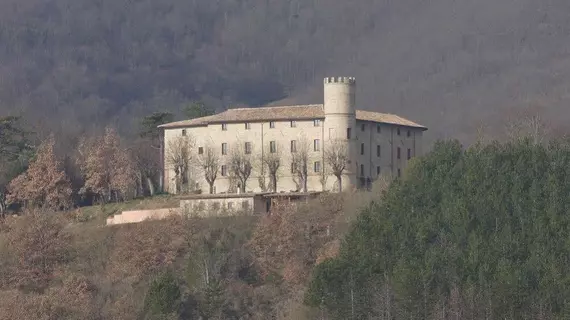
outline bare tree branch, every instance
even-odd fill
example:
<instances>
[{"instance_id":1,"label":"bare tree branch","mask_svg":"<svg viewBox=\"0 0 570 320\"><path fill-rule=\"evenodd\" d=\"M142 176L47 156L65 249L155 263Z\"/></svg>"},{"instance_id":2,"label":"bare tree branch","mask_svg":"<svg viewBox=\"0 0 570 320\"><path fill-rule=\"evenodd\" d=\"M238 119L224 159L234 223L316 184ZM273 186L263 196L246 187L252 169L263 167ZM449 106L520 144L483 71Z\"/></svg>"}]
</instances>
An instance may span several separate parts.
<instances>
[{"instance_id":1,"label":"bare tree branch","mask_svg":"<svg viewBox=\"0 0 570 320\"><path fill-rule=\"evenodd\" d=\"M230 174L238 180L239 184L239 188L242 193L246 193L246 185L247 181L251 175L253 166L251 156L245 152L243 144L236 144L232 150L230 156L230 162L229 164Z\"/></svg>"},{"instance_id":2,"label":"bare tree branch","mask_svg":"<svg viewBox=\"0 0 570 320\"><path fill-rule=\"evenodd\" d=\"M181 136L175 137L168 141L165 152L166 164L172 167L175 173L176 194L188 190L184 190L188 187L189 178L188 176L193 159L193 155L191 151L195 143L193 137L189 136Z\"/></svg>"},{"instance_id":3,"label":"bare tree branch","mask_svg":"<svg viewBox=\"0 0 570 320\"><path fill-rule=\"evenodd\" d=\"M267 168L267 173L269 177L270 190L277 193L277 184L279 176L279 170L281 166L282 154L281 145L276 145L274 150L269 150L269 152L265 152L262 161L262 165Z\"/></svg>"},{"instance_id":4,"label":"bare tree branch","mask_svg":"<svg viewBox=\"0 0 570 320\"><path fill-rule=\"evenodd\" d=\"M349 157L347 147L345 142L341 140L332 140L325 149L325 160L330 167L333 174L337 179L338 192L342 192L342 175L348 164Z\"/></svg>"},{"instance_id":5,"label":"bare tree branch","mask_svg":"<svg viewBox=\"0 0 570 320\"><path fill-rule=\"evenodd\" d=\"M209 193L212 194L214 193L214 184L217 177L220 164L220 160L218 155L213 147L209 145L204 148L204 153L199 156L199 163L204 173L205 179L209 185Z\"/></svg>"},{"instance_id":6,"label":"bare tree branch","mask_svg":"<svg viewBox=\"0 0 570 320\"><path fill-rule=\"evenodd\" d=\"M303 192L307 192L309 157L310 144L308 140L303 136L302 138L298 140L296 152L292 153L292 167L293 179L296 184L298 189L297 191L303 190Z\"/></svg>"}]
</instances>

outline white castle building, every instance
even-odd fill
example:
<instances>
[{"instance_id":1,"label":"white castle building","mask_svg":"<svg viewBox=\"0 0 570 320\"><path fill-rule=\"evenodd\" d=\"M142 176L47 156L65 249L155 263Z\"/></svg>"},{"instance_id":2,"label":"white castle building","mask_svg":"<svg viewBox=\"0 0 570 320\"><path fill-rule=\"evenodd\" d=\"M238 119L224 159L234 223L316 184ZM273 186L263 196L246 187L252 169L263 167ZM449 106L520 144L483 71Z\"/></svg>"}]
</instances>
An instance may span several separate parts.
<instances>
[{"instance_id":1,"label":"white castle building","mask_svg":"<svg viewBox=\"0 0 570 320\"><path fill-rule=\"evenodd\" d=\"M215 115L164 124L160 126L164 131L164 178L166 192L175 193L184 190L207 193L324 191L366 186L381 176L399 177L409 160L422 152L422 134L427 128L397 115L357 110L355 93L356 81L351 77L329 77L324 79L324 104L229 109ZM343 167L340 183L334 173L335 168ZM212 177L216 173L211 189L206 176ZM243 179L243 172L247 176L249 164L252 170L247 179ZM277 181L274 191L272 177L273 171ZM274 170L278 161L278 170ZM185 175L183 180L180 172Z\"/></svg>"}]
</instances>

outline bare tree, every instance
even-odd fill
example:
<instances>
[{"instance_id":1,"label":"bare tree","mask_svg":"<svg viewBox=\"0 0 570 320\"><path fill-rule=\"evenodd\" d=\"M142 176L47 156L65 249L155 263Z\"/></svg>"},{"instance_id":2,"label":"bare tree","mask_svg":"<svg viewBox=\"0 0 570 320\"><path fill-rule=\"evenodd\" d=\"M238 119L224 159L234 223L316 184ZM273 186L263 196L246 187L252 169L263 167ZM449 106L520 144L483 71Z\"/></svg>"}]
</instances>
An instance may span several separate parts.
<instances>
[{"instance_id":1,"label":"bare tree","mask_svg":"<svg viewBox=\"0 0 570 320\"><path fill-rule=\"evenodd\" d=\"M342 175L348 164L349 157L347 148L346 143L340 140L332 140L325 149L325 159L326 163L330 166L332 172L337 179L338 188L339 192L342 192Z\"/></svg>"},{"instance_id":2,"label":"bare tree","mask_svg":"<svg viewBox=\"0 0 570 320\"><path fill-rule=\"evenodd\" d=\"M232 150L230 156L230 160L229 167L231 175L236 178L239 184L239 188L242 193L246 193L246 184L252 172L252 160L250 155L246 153L244 148L238 143Z\"/></svg>"},{"instance_id":3,"label":"bare tree","mask_svg":"<svg viewBox=\"0 0 570 320\"><path fill-rule=\"evenodd\" d=\"M329 175L328 172L327 163L325 162L322 167L321 169L319 181L321 183L322 191L325 191L327 188L327 184Z\"/></svg>"},{"instance_id":4,"label":"bare tree","mask_svg":"<svg viewBox=\"0 0 570 320\"><path fill-rule=\"evenodd\" d=\"M155 194L157 185L155 183L157 180L159 183L158 188L160 188L160 183L162 172L160 161L161 154L155 151L154 146L144 139L138 139L132 143L131 151L134 163L136 167L137 185L138 193L143 194L148 194L152 196Z\"/></svg>"},{"instance_id":5,"label":"bare tree","mask_svg":"<svg viewBox=\"0 0 570 320\"><path fill-rule=\"evenodd\" d=\"M159 191L163 191L163 163L164 135L163 130L157 126L173 121L173 114L166 112L155 112L141 119L139 133L139 137L143 139L146 146L143 147L144 151L140 150L136 156L139 167L141 169L140 174L146 178L150 194L154 196L155 188L153 178L158 176ZM149 147L156 150L147 150ZM153 169L158 167L158 170Z\"/></svg>"},{"instance_id":6,"label":"bare tree","mask_svg":"<svg viewBox=\"0 0 570 320\"><path fill-rule=\"evenodd\" d=\"M292 153L292 167L293 179L297 185L298 189L302 189L304 193L307 192L309 157L310 144L306 138L302 138L298 140L296 152Z\"/></svg>"},{"instance_id":7,"label":"bare tree","mask_svg":"<svg viewBox=\"0 0 570 320\"><path fill-rule=\"evenodd\" d=\"M261 157L260 162L262 167L261 170L260 178L264 182L265 180L265 173L266 171L269 178L269 185L267 189L277 193L277 184L279 176L279 170L281 166L282 156L282 152L280 146L276 145L273 150L265 151ZM263 190L266 184L264 183L259 183Z\"/></svg>"},{"instance_id":8,"label":"bare tree","mask_svg":"<svg viewBox=\"0 0 570 320\"><path fill-rule=\"evenodd\" d=\"M189 181L189 177L188 177L193 156L191 152L194 145L194 139L189 136L182 136L182 135L173 138L167 142L166 150L165 151L166 163L173 168L175 175L176 193L182 192L188 185Z\"/></svg>"},{"instance_id":9,"label":"bare tree","mask_svg":"<svg viewBox=\"0 0 570 320\"><path fill-rule=\"evenodd\" d=\"M540 114L536 114L527 116L511 121L507 123L506 130L508 138L513 140L518 139L530 139L535 144L541 144L546 135L546 129L547 127L541 118Z\"/></svg>"},{"instance_id":10,"label":"bare tree","mask_svg":"<svg viewBox=\"0 0 570 320\"><path fill-rule=\"evenodd\" d=\"M214 183L217 178L220 162L219 157L215 149L211 146L205 146L203 154L199 156L199 162L204 174L205 179L209 185L209 193L212 194L214 193Z\"/></svg>"},{"instance_id":11,"label":"bare tree","mask_svg":"<svg viewBox=\"0 0 570 320\"><path fill-rule=\"evenodd\" d=\"M511 140L529 139L533 144L539 144L543 142L546 137L550 135L552 126L543 119L542 114L547 111L546 107L540 103L538 104L532 103L534 104L516 108L509 108L506 110L505 121L506 122L505 131L507 138Z\"/></svg>"}]
</instances>

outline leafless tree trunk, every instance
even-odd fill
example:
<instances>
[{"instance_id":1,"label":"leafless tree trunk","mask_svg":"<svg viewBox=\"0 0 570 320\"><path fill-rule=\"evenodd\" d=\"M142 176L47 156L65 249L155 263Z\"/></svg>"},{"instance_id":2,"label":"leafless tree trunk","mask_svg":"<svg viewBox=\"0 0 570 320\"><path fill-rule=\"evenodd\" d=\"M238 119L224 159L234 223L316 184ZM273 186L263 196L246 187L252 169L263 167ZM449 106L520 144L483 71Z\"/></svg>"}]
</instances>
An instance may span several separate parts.
<instances>
[{"instance_id":1,"label":"leafless tree trunk","mask_svg":"<svg viewBox=\"0 0 570 320\"><path fill-rule=\"evenodd\" d=\"M7 207L6 200L6 196L4 192L2 191L0 191L0 217L2 217L5 215Z\"/></svg>"},{"instance_id":2,"label":"leafless tree trunk","mask_svg":"<svg viewBox=\"0 0 570 320\"><path fill-rule=\"evenodd\" d=\"M339 192L342 192L342 175L347 166L349 158L346 143L340 140L334 140L329 143L325 150L325 159L326 163L330 166L332 172L337 179L338 187Z\"/></svg>"},{"instance_id":3,"label":"leafless tree trunk","mask_svg":"<svg viewBox=\"0 0 570 320\"><path fill-rule=\"evenodd\" d=\"M176 189L179 193L188 183L188 173L193 159L193 155L191 151L194 146L194 141L192 137L188 136L178 136L169 141L168 141L166 149L166 163L173 168L175 173Z\"/></svg>"},{"instance_id":4,"label":"leafless tree trunk","mask_svg":"<svg viewBox=\"0 0 570 320\"><path fill-rule=\"evenodd\" d=\"M246 191L246 184L252 172L252 160L250 155L246 153L244 149L241 145L236 145L232 150L230 157L230 174L234 176L239 181L240 187L240 191L245 194Z\"/></svg>"},{"instance_id":5,"label":"leafless tree trunk","mask_svg":"<svg viewBox=\"0 0 570 320\"><path fill-rule=\"evenodd\" d=\"M266 152L266 156L265 154L262 165L266 166L268 173L270 181L270 188L273 192L277 192L277 186L279 171L281 164L281 150L279 146L276 146L275 152Z\"/></svg>"},{"instance_id":6,"label":"leafless tree trunk","mask_svg":"<svg viewBox=\"0 0 570 320\"><path fill-rule=\"evenodd\" d=\"M303 138L298 141L296 152L292 153L292 172L295 178L297 178L301 188L302 188L303 192L307 192L308 166L309 168L309 151L310 147L309 143L307 139Z\"/></svg>"},{"instance_id":7,"label":"leafless tree trunk","mask_svg":"<svg viewBox=\"0 0 570 320\"><path fill-rule=\"evenodd\" d=\"M530 139L535 144L541 144L547 135L547 125L543 120L539 112L536 108L530 108L530 110L522 110L520 114L508 120L506 127L506 134L508 138L512 140L523 139Z\"/></svg>"},{"instance_id":8,"label":"leafless tree trunk","mask_svg":"<svg viewBox=\"0 0 570 320\"><path fill-rule=\"evenodd\" d=\"M217 177L218 172L220 163L219 158L216 152L212 146L208 146L204 148L204 154L199 157L200 164L204 172L205 179L209 185L209 193L212 194L214 193L214 184Z\"/></svg>"}]
</instances>

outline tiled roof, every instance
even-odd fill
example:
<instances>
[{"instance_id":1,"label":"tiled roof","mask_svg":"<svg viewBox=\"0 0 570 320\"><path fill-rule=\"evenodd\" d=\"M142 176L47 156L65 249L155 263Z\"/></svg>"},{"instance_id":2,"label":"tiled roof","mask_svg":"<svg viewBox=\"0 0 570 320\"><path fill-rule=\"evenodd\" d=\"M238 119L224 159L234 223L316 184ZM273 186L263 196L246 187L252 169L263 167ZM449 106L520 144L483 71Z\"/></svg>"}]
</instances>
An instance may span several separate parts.
<instances>
[{"instance_id":1,"label":"tiled roof","mask_svg":"<svg viewBox=\"0 0 570 320\"><path fill-rule=\"evenodd\" d=\"M394 114L381 113L361 110L356 110L356 120L369 121L383 123L398 125L413 127L421 128L427 130L427 128L417 123Z\"/></svg>"},{"instance_id":2,"label":"tiled roof","mask_svg":"<svg viewBox=\"0 0 570 320\"><path fill-rule=\"evenodd\" d=\"M316 105L278 106L271 107L241 108L229 109L223 112L213 115L199 118L168 123L158 126L162 128L171 128L201 126L215 123L232 122L245 122L268 121L291 120L323 119L325 115L322 104ZM427 128L409 120L396 115L360 110L356 110L356 120L368 121L398 125L427 129Z\"/></svg>"}]
</instances>

